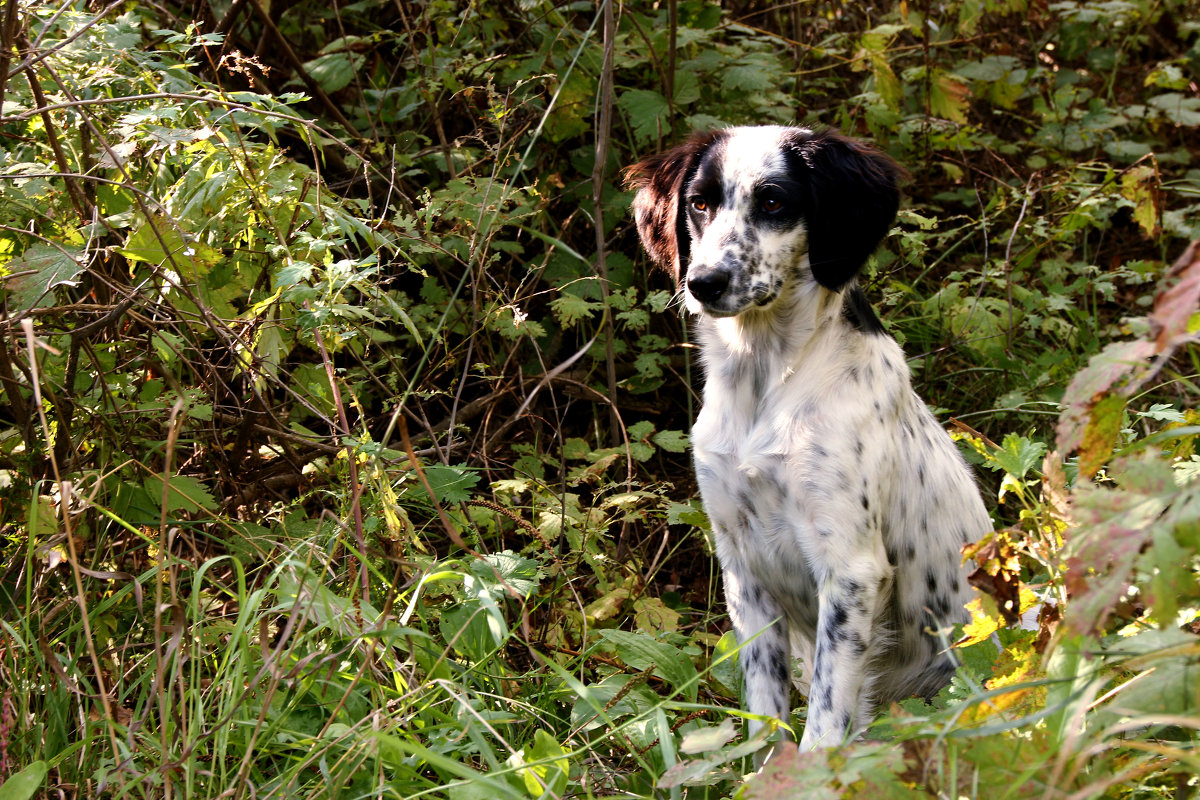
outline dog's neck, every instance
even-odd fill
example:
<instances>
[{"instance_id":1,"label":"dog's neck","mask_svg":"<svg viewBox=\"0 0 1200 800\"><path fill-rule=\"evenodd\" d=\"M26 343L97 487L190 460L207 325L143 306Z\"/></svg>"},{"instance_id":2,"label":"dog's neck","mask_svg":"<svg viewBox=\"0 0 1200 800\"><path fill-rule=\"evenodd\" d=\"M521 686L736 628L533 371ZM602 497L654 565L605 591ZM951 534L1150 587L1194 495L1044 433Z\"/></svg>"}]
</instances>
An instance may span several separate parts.
<instances>
[{"instance_id":1,"label":"dog's neck","mask_svg":"<svg viewBox=\"0 0 1200 800\"><path fill-rule=\"evenodd\" d=\"M813 282L785 292L767 308L750 310L733 317L716 318L699 314L697 328L704 360L710 370L739 362L752 362L760 369L780 380L788 380L792 375L803 372L803 365L815 353L833 344L835 340L854 332L843 316L844 291L829 291Z\"/></svg>"}]
</instances>

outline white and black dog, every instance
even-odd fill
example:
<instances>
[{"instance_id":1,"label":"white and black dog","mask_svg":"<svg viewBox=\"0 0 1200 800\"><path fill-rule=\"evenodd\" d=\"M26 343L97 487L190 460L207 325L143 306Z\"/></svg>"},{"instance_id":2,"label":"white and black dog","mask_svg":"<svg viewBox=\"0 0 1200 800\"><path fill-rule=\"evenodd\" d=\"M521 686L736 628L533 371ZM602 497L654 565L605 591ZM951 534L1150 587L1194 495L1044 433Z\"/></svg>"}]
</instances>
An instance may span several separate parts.
<instances>
[{"instance_id":1,"label":"white and black dog","mask_svg":"<svg viewBox=\"0 0 1200 800\"><path fill-rule=\"evenodd\" d=\"M913 390L903 352L874 314L854 279L896 218L902 170L881 152L833 132L786 127L742 127L698 135L673 150L647 158L627 171L638 232L652 260L674 273L687 309L695 315L706 376L702 409L691 433L697 479L714 535L731 620L740 642L745 704L751 714L788 720L792 651L801 659L809 709L800 747L807 749L837 744L861 731L881 704L916 695L931 695L948 682L954 665L934 631L963 620L968 593L960 549L992 528L971 472L951 440ZM752 719L751 735L763 724Z\"/></svg>"}]
</instances>

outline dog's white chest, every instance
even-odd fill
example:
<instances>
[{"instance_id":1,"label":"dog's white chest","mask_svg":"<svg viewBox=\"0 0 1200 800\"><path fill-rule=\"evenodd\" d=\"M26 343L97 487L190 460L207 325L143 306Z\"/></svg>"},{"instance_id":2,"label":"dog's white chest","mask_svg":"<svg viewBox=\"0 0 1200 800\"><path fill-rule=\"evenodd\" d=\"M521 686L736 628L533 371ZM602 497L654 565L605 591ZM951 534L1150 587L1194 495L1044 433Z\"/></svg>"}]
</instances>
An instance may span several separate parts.
<instances>
[{"instance_id":1,"label":"dog's white chest","mask_svg":"<svg viewBox=\"0 0 1200 800\"><path fill-rule=\"evenodd\" d=\"M800 382L773 371L768 377L743 376L743 380L711 382L706 389L703 407L691 434L697 478L706 509L714 524L718 556L723 564L735 559L746 566L763 585L773 587L778 599L796 617L808 620L814 611L813 597L818 579L813 567L820 572L828 550L821 533L825 508L816 483L804 477L809 454L821 437L821 418Z\"/></svg>"}]
</instances>

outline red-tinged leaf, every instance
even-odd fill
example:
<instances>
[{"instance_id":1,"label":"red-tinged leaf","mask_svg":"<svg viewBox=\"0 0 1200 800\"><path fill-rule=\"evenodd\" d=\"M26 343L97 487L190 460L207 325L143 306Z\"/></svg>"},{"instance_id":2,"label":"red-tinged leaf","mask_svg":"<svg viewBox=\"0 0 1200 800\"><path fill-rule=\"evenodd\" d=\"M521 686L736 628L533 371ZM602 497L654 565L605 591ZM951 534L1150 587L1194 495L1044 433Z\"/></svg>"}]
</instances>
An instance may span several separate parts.
<instances>
[{"instance_id":1,"label":"red-tinged leaf","mask_svg":"<svg viewBox=\"0 0 1200 800\"><path fill-rule=\"evenodd\" d=\"M832 784L833 775L826 763L825 751L800 752L794 744L784 742L780 744L760 773L747 784L742 793L743 800L776 800L780 798L802 797L809 798L836 798L840 796L838 791ZM822 780L813 781L815 771Z\"/></svg>"},{"instance_id":2,"label":"red-tinged leaf","mask_svg":"<svg viewBox=\"0 0 1200 800\"><path fill-rule=\"evenodd\" d=\"M967 111L971 92L967 84L947 74L938 74L930 84L930 110L934 116L964 125L967 121Z\"/></svg>"},{"instance_id":3,"label":"red-tinged leaf","mask_svg":"<svg viewBox=\"0 0 1200 800\"><path fill-rule=\"evenodd\" d=\"M1082 443L1093 403L1107 394L1109 390L1145 363L1156 352L1155 343L1143 340L1112 343L1091 358L1087 366L1076 374L1065 392L1063 400L1064 410L1060 416L1057 428L1057 443L1059 451L1066 453L1075 451Z\"/></svg>"},{"instance_id":4,"label":"red-tinged leaf","mask_svg":"<svg viewBox=\"0 0 1200 800\"><path fill-rule=\"evenodd\" d=\"M1179 279L1168 288L1161 290L1155 298L1153 311L1150 317L1156 336L1157 352L1163 352L1178 345L1186 338L1190 338L1189 323L1200 302L1200 240L1194 240L1168 272L1165 280Z\"/></svg>"},{"instance_id":5,"label":"red-tinged leaf","mask_svg":"<svg viewBox=\"0 0 1200 800\"><path fill-rule=\"evenodd\" d=\"M1086 634L1098 631L1125 595L1139 554L1160 527L1172 525L1171 516L1163 517L1179 494L1170 467L1150 459L1120 462L1111 469L1118 488L1104 487L1083 483L1077 488L1074 512L1078 526L1067 541L1067 588L1072 602L1064 611L1064 621L1075 631Z\"/></svg>"},{"instance_id":6,"label":"red-tinged leaf","mask_svg":"<svg viewBox=\"0 0 1200 800\"><path fill-rule=\"evenodd\" d=\"M1154 340L1144 339L1110 344L1090 359L1088 366L1076 374L1064 395L1062 412L1057 426L1058 448L1065 454L1081 447L1089 425L1093 419L1093 406L1102 398L1110 394L1128 397L1157 371L1147 362L1154 356L1164 356L1183 343L1193 338L1192 321L1200 304L1200 240L1193 241L1164 277L1164 283L1171 282L1170 286L1157 292L1150 318ZM1160 364L1166 359L1158 358L1155 362Z\"/></svg>"}]
</instances>

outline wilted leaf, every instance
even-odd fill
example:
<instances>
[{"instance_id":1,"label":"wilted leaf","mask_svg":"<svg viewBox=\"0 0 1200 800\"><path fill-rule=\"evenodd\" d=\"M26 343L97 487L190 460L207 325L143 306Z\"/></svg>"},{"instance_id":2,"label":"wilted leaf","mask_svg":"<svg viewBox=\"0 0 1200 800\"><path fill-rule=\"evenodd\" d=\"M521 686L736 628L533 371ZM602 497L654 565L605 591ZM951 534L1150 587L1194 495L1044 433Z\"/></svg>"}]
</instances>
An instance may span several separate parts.
<instances>
[{"instance_id":1,"label":"wilted leaf","mask_svg":"<svg viewBox=\"0 0 1200 800\"><path fill-rule=\"evenodd\" d=\"M736 736L736 731L731 719L726 718L718 726L709 726L688 732L684 735L679 747L680 752L688 754L694 754L707 752L721 748Z\"/></svg>"},{"instance_id":2,"label":"wilted leaf","mask_svg":"<svg viewBox=\"0 0 1200 800\"><path fill-rule=\"evenodd\" d=\"M1143 163L1127 171L1121 178L1121 195L1134 204L1133 217L1138 224L1146 238L1153 239L1161 233L1161 217L1163 200L1159 175L1154 165Z\"/></svg>"},{"instance_id":3,"label":"wilted leaf","mask_svg":"<svg viewBox=\"0 0 1200 800\"><path fill-rule=\"evenodd\" d=\"M1075 374L1064 395L1063 401L1064 409L1059 418L1057 429L1057 448L1064 453L1072 452L1080 446L1088 422L1091 405L1095 400L1104 396L1113 385L1143 365L1148 357L1155 353L1154 343L1144 340L1110 343L1102 351L1091 358L1087 366Z\"/></svg>"},{"instance_id":4,"label":"wilted leaf","mask_svg":"<svg viewBox=\"0 0 1200 800\"><path fill-rule=\"evenodd\" d=\"M588 622L593 625L612 618L619 612L631 593L629 589L623 586L612 589L584 607L584 615Z\"/></svg>"},{"instance_id":5,"label":"wilted leaf","mask_svg":"<svg viewBox=\"0 0 1200 800\"><path fill-rule=\"evenodd\" d=\"M1110 344L1089 360L1088 366L1076 373L1063 396L1064 409L1057 425L1058 448L1065 453L1073 451L1080 446L1089 421L1092 405L1111 390L1127 397L1155 373L1146 363L1151 357L1169 352L1191 338L1191 321L1200 303L1200 241L1193 241L1163 279L1171 284L1157 293L1149 319L1155 339L1151 341L1142 339Z\"/></svg>"},{"instance_id":6,"label":"wilted leaf","mask_svg":"<svg viewBox=\"0 0 1200 800\"><path fill-rule=\"evenodd\" d=\"M680 613L669 607L659 598L643 596L634 602L635 622L637 629L653 633L674 632L679 628Z\"/></svg>"},{"instance_id":7,"label":"wilted leaf","mask_svg":"<svg viewBox=\"0 0 1200 800\"><path fill-rule=\"evenodd\" d=\"M1118 602L1125 596L1138 556L1159 531L1172 529L1176 515L1190 513L1175 483L1170 466L1149 456L1138 460L1118 462L1109 470L1117 488L1084 484L1076 488L1073 512L1078 526L1067 539L1065 553L1067 560L1066 585L1072 601L1064 613L1064 621L1082 634L1099 630Z\"/></svg>"},{"instance_id":8,"label":"wilted leaf","mask_svg":"<svg viewBox=\"0 0 1200 800\"><path fill-rule=\"evenodd\" d=\"M1079 453L1079 472L1088 477L1094 476L1108 461L1112 455L1118 436L1123 427L1126 400L1119 395L1107 394L1092 402Z\"/></svg>"},{"instance_id":9,"label":"wilted leaf","mask_svg":"<svg viewBox=\"0 0 1200 800\"><path fill-rule=\"evenodd\" d=\"M27 530L30 538L36 540L58 532L58 521L53 500L51 498L39 495L34 495L29 506L27 518Z\"/></svg>"}]
</instances>

